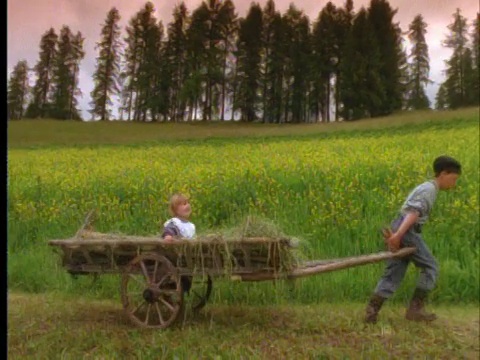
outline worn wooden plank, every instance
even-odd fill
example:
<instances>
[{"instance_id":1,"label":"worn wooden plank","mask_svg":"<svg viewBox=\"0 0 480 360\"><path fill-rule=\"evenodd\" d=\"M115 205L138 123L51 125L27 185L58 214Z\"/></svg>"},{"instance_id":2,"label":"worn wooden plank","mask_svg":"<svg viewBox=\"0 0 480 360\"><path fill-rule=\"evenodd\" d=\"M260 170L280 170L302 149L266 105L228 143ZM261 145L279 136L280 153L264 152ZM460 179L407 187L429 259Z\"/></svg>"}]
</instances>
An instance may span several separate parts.
<instances>
[{"instance_id":1,"label":"worn wooden plank","mask_svg":"<svg viewBox=\"0 0 480 360\"><path fill-rule=\"evenodd\" d=\"M199 244L211 245L214 244L234 244L245 245L243 244L260 245L263 243L281 243L286 246L290 245L289 239L279 238L258 237L244 238L232 240L219 237L200 237L194 240L180 239L168 242L159 237L153 237L107 234L92 232L87 232L80 235L79 238L57 239L48 241L48 244L52 246L83 247L92 245L97 246L105 245L109 246L113 245L118 246L126 245L135 246L159 246L167 248L183 246L187 245L194 246L199 246Z\"/></svg>"}]
</instances>

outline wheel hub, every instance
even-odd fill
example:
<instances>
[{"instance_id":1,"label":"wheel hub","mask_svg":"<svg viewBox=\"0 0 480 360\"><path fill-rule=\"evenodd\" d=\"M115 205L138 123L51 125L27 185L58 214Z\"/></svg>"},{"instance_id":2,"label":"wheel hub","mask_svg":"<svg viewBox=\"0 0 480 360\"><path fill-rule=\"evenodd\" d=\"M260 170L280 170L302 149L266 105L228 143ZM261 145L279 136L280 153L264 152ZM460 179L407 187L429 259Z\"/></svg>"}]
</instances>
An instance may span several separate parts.
<instances>
[{"instance_id":1,"label":"wheel hub","mask_svg":"<svg viewBox=\"0 0 480 360\"><path fill-rule=\"evenodd\" d=\"M149 303L153 303L157 301L158 297L158 295L153 291L149 288L148 288L143 291L143 297L145 301Z\"/></svg>"}]
</instances>

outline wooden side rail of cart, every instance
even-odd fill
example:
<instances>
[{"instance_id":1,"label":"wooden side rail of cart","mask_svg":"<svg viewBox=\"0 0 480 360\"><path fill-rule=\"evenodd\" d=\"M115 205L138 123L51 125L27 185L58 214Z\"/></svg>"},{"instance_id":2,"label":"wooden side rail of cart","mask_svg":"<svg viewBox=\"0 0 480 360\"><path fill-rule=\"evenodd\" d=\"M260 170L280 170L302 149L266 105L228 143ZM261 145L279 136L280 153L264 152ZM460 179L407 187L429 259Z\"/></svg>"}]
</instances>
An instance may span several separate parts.
<instances>
[{"instance_id":1,"label":"wooden side rail of cart","mask_svg":"<svg viewBox=\"0 0 480 360\"><path fill-rule=\"evenodd\" d=\"M220 277L243 281L261 281L298 278L378 262L390 258L406 256L414 252L416 248L405 248L393 253L389 251L337 259L297 262L293 252L294 244L287 238L280 239L263 237L226 240L218 236L204 237L194 241L184 240L165 242L160 238L105 234L89 231L81 231L73 238L62 240L51 240L48 244L60 250L63 266L69 273L78 275L115 273L121 275L121 297L123 306L129 318L138 326L162 329L166 328L172 324L187 304L194 311L200 310L207 302L212 290L213 278Z\"/></svg>"},{"instance_id":2,"label":"wooden side rail of cart","mask_svg":"<svg viewBox=\"0 0 480 360\"><path fill-rule=\"evenodd\" d=\"M194 241L181 239L171 242L167 242L158 237L149 237L108 234L89 231L84 231L78 236L63 240L50 240L49 245L57 247L61 250L62 264L71 274L108 273L122 273L136 256L147 253L156 253L166 257L181 275L193 276L194 274L207 273L212 276L263 272L268 273L286 272L293 268L297 265L291 250L294 246L288 238L253 237L230 240L226 240L220 236L212 235L199 238Z\"/></svg>"}]
</instances>

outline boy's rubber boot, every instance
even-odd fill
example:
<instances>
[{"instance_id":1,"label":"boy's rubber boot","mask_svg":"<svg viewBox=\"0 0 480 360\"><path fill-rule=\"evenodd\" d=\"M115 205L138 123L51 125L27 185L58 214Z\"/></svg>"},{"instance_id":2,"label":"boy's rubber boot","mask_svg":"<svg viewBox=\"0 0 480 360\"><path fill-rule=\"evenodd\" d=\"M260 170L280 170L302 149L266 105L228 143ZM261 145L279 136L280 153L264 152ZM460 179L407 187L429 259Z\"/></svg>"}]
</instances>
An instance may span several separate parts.
<instances>
[{"instance_id":1,"label":"boy's rubber boot","mask_svg":"<svg viewBox=\"0 0 480 360\"><path fill-rule=\"evenodd\" d=\"M438 317L432 313L427 313L424 309L426 300L428 293L428 291L422 289L416 288L410 303L410 305L406 312L406 316L405 316L407 320L416 321L424 321L428 322L433 321Z\"/></svg>"},{"instance_id":2,"label":"boy's rubber boot","mask_svg":"<svg viewBox=\"0 0 480 360\"><path fill-rule=\"evenodd\" d=\"M376 323L378 318L378 314L384 302L387 299L377 294L373 294L369 301L369 302L366 308L365 322L368 323L374 324Z\"/></svg>"}]
</instances>

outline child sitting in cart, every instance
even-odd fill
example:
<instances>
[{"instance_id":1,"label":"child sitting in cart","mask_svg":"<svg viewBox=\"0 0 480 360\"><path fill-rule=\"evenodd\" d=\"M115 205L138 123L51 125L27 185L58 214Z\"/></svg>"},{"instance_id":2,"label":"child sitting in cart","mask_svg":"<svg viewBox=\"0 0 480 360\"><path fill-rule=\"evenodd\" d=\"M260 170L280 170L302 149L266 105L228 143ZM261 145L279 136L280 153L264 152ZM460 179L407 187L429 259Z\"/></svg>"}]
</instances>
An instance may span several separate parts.
<instances>
[{"instance_id":1,"label":"child sitting in cart","mask_svg":"<svg viewBox=\"0 0 480 360\"><path fill-rule=\"evenodd\" d=\"M173 217L165 222L163 230L162 237L165 241L174 241L175 238L193 239L196 235L196 230L195 225L188 220L191 214L191 206L188 198L182 194L174 194L171 198L169 204L169 211Z\"/></svg>"},{"instance_id":2,"label":"child sitting in cart","mask_svg":"<svg viewBox=\"0 0 480 360\"><path fill-rule=\"evenodd\" d=\"M189 219L191 212L191 206L189 200L185 195L179 193L172 196L169 203L169 211L173 217L164 223L162 238L166 241L171 242L175 241L175 238L194 239L196 235L196 230L195 226ZM191 287L192 279L190 276L182 276L181 278L182 288L185 293L189 293Z\"/></svg>"}]
</instances>

